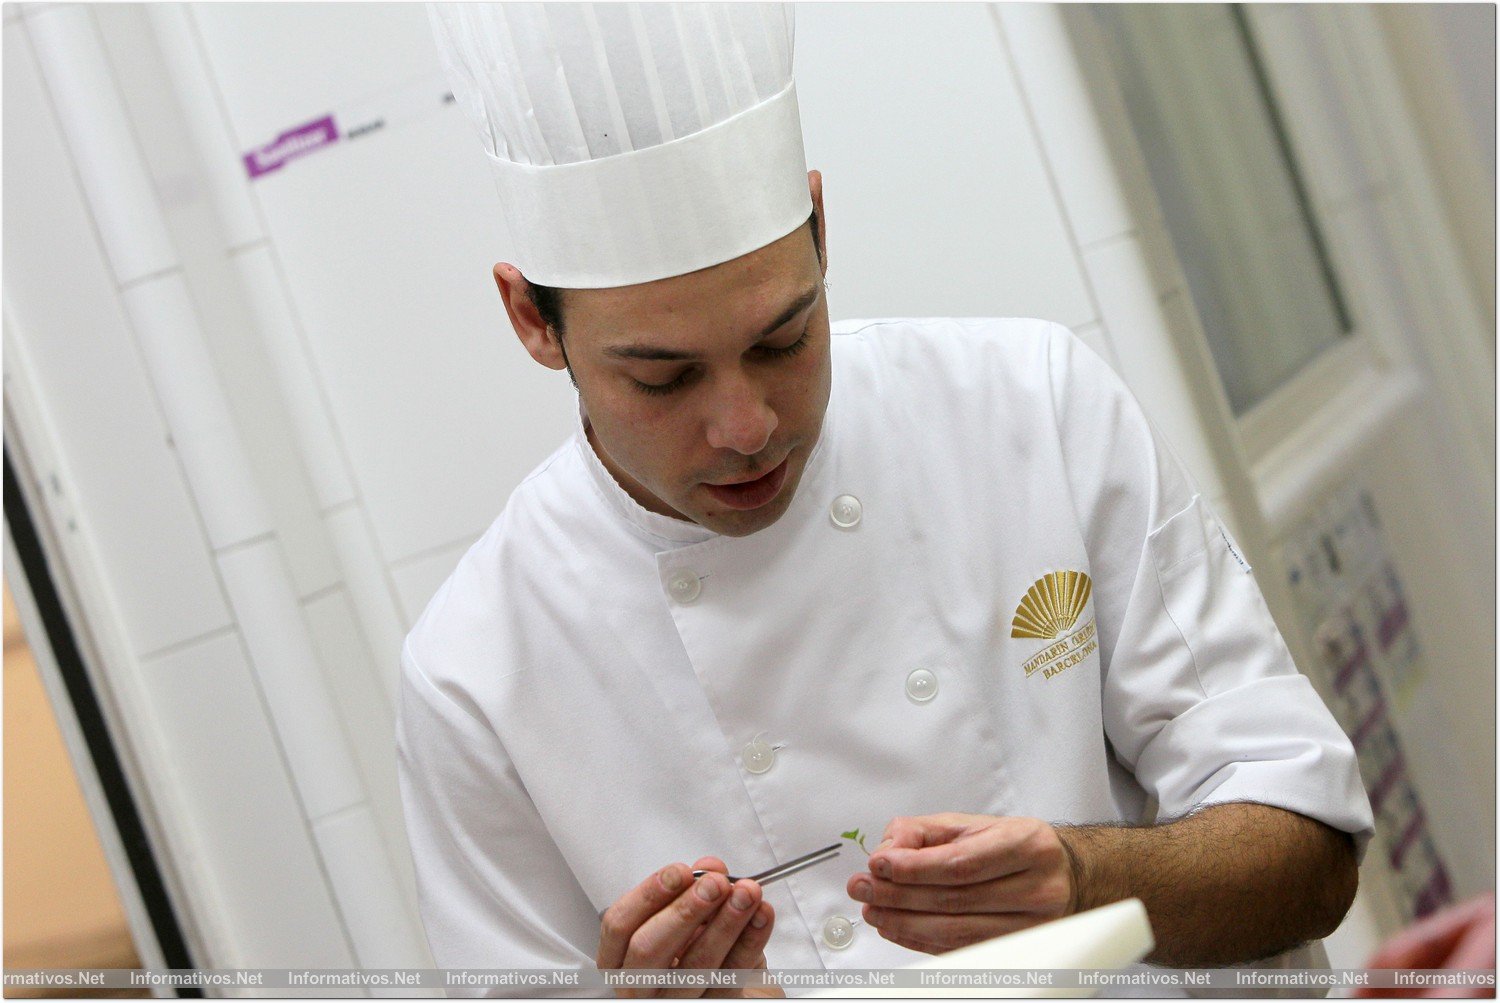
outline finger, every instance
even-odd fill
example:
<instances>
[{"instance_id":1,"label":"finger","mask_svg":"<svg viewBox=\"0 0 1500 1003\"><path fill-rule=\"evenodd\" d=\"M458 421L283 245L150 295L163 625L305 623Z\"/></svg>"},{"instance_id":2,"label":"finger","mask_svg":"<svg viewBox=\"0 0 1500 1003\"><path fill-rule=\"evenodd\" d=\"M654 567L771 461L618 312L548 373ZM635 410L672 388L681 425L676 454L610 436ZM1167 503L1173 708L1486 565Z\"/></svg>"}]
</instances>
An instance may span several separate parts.
<instances>
[{"instance_id":1,"label":"finger","mask_svg":"<svg viewBox=\"0 0 1500 1003\"><path fill-rule=\"evenodd\" d=\"M699 858L691 866L694 871L703 870L713 870L727 875L727 866L720 858L709 856ZM702 934L704 927L699 925L690 936L689 940L684 946L685 951ZM674 965L680 964L679 959L674 959Z\"/></svg>"},{"instance_id":2,"label":"finger","mask_svg":"<svg viewBox=\"0 0 1500 1003\"><path fill-rule=\"evenodd\" d=\"M1464 932L1477 919L1487 915L1493 920L1493 901L1484 897L1459 906L1451 907L1429 916L1387 940L1368 963L1368 967L1391 968L1428 968L1443 967L1441 963L1451 952Z\"/></svg>"},{"instance_id":3,"label":"finger","mask_svg":"<svg viewBox=\"0 0 1500 1003\"><path fill-rule=\"evenodd\" d=\"M917 848L891 846L871 854L868 867L874 875L903 884L968 884L1002 877L1029 869L1050 870L1063 867L1068 859L1056 830L1042 820L1017 818L984 819L984 825L968 828L951 842ZM940 830L928 827L929 835Z\"/></svg>"},{"instance_id":4,"label":"finger","mask_svg":"<svg viewBox=\"0 0 1500 1003\"><path fill-rule=\"evenodd\" d=\"M629 938L620 968L668 968L673 958L679 958L695 929L713 917L725 902L729 891L728 882L722 873L710 872L695 881L669 904L641 924Z\"/></svg>"},{"instance_id":5,"label":"finger","mask_svg":"<svg viewBox=\"0 0 1500 1003\"><path fill-rule=\"evenodd\" d=\"M715 969L732 966L726 965L726 958L755 914L761 900L761 890L758 884L747 879L739 882L734 886L725 905L703 929L703 933L682 955L681 968Z\"/></svg>"},{"instance_id":6,"label":"finger","mask_svg":"<svg viewBox=\"0 0 1500 1003\"><path fill-rule=\"evenodd\" d=\"M845 890L854 900L875 906L941 914L989 913L1034 913L1049 916L1060 915L1067 910L1070 884L1066 871L1045 871L1032 869L999 878L967 885L902 884L881 879L862 872L849 879Z\"/></svg>"},{"instance_id":7,"label":"finger","mask_svg":"<svg viewBox=\"0 0 1500 1003\"><path fill-rule=\"evenodd\" d=\"M774 925L774 910L769 902L762 901L719 966L724 970L766 969L764 950L770 939ZM780 998L785 995L773 985L754 988L743 987L723 993L711 992L704 994L710 996L723 996Z\"/></svg>"},{"instance_id":8,"label":"finger","mask_svg":"<svg viewBox=\"0 0 1500 1003\"><path fill-rule=\"evenodd\" d=\"M688 940L684 945L682 949L684 953L691 948L693 944L702 934L707 926L701 925L693 931ZM676 967L680 966L680 957L673 960L673 966Z\"/></svg>"},{"instance_id":9,"label":"finger","mask_svg":"<svg viewBox=\"0 0 1500 1003\"><path fill-rule=\"evenodd\" d=\"M922 845L920 827L916 825L914 819L907 817L897 817L892 819L885 828L881 841L877 846L877 850L890 846L918 847Z\"/></svg>"},{"instance_id":10,"label":"finger","mask_svg":"<svg viewBox=\"0 0 1500 1003\"><path fill-rule=\"evenodd\" d=\"M770 940L774 924L774 910L769 902L762 900L721 963L721 967L727 969L765 968L764 950Z\"/></svg>"},{"instance_id":11,"label":"finger","mask_svg":"<svg viewBox=\"0 0 1500 1003\"><path fill-rule=\"evenodd\" d=\"M916 848L950 842L968 829L971 820L980 817L956 813L940 813L914 817L896 817L888 824L877 850L889 846Z\"/></svg>"},{"instance_id":12,"label":"finger","mask_svg":"<svg viewBox=\"0 0 1500 1003\"><path fill-rule=\"evenodd\" d=\"M874 928L881 937L893 943L911 950L937 955L944 953L947 949L941 946L913 940L903 937L891 932Z\"/></svg>"},{"instance_id":13,"label":"finger","mask_svg":"<svg viewBox=\"0 0 1500 1003\"><path fill-rule=\"evenodd\" d=\"M918 849L891 846L872 854L868 863L871 873L888 881L904 884L965 885L996 879L1025 870L1030 862L1013 849L1001 846L988 853L968 840Z\"/></svg>"},{"instance_id":14,"label":"finger","mask_svg":"<svg viewBox=\"0 0 1500 1003\"><path fill-rule=\"evenodd\" d=\"M951 950L1038 925L1046 919L1030 914L987 914L950 916L868 906L862 908L862 919L889 939L898 938L902 940L937 947L938 952Z\"/></svg>"},{"instance_id":15,"label":"finger","mask_svg":"<svg viewBox=\"0 0 1500 1003\"><path fill-rule=\"evenodd\" d=\"M1486 920L1476 921L1460 939L1453 953L1444 959L1440 967L1448 969L1487 969L1495 967L1496 953L1496 928L1493 916Z\"/></svg>"},{"instance_id":16,"label":"finger","mask_svg":"<svg viewBox=\"0 0 1500 1003\"><path fill-rule=\"evenodd\" d=\"M763 900L720 967L726 970L741 969L752 969L765 970L767 966L764 951L773 931L775 918L774 909L768 901ZM704 993L706 998L785 998L785 993L774 984L757 987L743 987L732 989L713 989Z\"/></svg>"},{"instance_id":17,"label":"finger","mask_svg":"<svg viewBox=\"0 0 1500 1003\"><path fill-rule=\"evenodd\" d=\"M689 869L681 863L674 863L653 874L611 905L601 918L601 938L596 960L599 968L618 968L622 963L631 937L644 922L671 902L688 887L691 880Z\"/></svg>"}]
</instances>

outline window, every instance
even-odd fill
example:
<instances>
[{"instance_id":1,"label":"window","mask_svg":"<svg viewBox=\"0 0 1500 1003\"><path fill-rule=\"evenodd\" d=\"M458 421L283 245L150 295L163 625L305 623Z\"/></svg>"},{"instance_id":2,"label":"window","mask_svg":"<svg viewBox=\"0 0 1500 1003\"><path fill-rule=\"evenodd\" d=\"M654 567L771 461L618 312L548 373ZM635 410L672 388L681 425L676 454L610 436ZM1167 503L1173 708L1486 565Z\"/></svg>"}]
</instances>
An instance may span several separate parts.
<instances>
[{"instance_id":1,"label":"window","mask_svg":"<svg viewBox=\"0 0 1500 1003\"><path fill-rule=\"evenodd\" d=\"M1090 7L1101 26L1134 132L1138 139L1170 234L1232 407L1241 416L1353 329L1242 7L1237 4L1098 4Z\"/></svg>"}]
</instances>

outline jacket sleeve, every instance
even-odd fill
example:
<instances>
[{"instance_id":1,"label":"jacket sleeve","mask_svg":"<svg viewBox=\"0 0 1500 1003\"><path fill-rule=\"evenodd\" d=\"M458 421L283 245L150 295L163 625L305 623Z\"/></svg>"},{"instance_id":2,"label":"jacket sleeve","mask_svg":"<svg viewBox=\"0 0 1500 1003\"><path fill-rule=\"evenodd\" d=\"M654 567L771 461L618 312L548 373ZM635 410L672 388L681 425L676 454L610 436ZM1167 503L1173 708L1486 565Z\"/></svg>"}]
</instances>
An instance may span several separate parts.
<instances>
[{"instance_id":1,"label":"jacket sleeve","mask_svg":"<svg viewBox=\"0 0 1500 1003\"><path fill-rule=\"evenodd\" d=\"M397 773L416 880L419 907L434 962L441 968L582 969L585 976L594 970L599 930L594 910L547 831L499 738L480 716L466 707L466 696L434 682L416 663L409 643L403 647L400 695L396 719ZM593 992L586 987L519 985L499 987L453 986L448 995L489 996L589 996Z\"/></svg>"},{"instance_id":2,"label":"jacket sleeve","mask_svg":"<svg viewBox=\"0 0 1500 1003\"><path fill-rule=\"evenodd\" d=\"M1094 572L1094 597L1100 642L1105 732L1117 756L1159 804L1158 818L1173 818L1210 804L1245 800L1288 809L1352 834L1361 860L1373 831L1372 815L1351 743L1293 659L1237 544L1119 376L1067 328L1054 324L1049 350L1053 394L1069 481Z\"/></svg>"}]
</instances>

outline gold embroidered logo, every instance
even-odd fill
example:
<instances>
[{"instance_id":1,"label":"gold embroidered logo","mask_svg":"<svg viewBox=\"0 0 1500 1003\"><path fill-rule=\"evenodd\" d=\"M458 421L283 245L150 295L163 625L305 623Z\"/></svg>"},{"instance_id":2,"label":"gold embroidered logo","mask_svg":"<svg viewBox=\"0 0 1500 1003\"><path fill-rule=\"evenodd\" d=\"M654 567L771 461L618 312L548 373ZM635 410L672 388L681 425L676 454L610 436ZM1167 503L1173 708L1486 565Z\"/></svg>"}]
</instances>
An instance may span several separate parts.
<instances>
[{"instance_id":1,"label":"gold embroidered logo","mask_svg":"<svg viewBox=\"0 0 1500 1003\"><path fill-rule=\"evenodd\" d=\"M1098 648L1094 619L1074 629L1091 595L1092 583L1088 575L1077 571L1059 571L1040 578L1031 586L1017 608L1012 624L1012 638L1033 638L1054 641L1022 664L1027 678L1040 669L1047 679L1082 661Z\"/></svg>"}]
</instances>

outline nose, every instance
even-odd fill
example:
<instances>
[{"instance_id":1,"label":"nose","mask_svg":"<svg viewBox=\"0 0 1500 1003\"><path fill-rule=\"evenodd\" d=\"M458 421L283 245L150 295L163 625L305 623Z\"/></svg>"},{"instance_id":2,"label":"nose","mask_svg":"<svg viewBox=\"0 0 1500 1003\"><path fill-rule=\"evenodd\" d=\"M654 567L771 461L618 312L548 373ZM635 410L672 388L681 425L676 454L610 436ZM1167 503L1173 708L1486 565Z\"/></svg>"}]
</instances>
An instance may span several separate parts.
<instances>
[{"instance_id":1,"label":"nose","mask_svg":"<svg viewBox=\"0 0 1500 1003\"><path fill-rule=\"evenodd\" d=\"M754 455L765 448L778 424L777 416L768 403L763 388L747 374L741 371L724 378L718 392L709 398L710 411L707 417L707 441L715 449L731 449L744 455Z\"/></svg>"}]
</instances>

